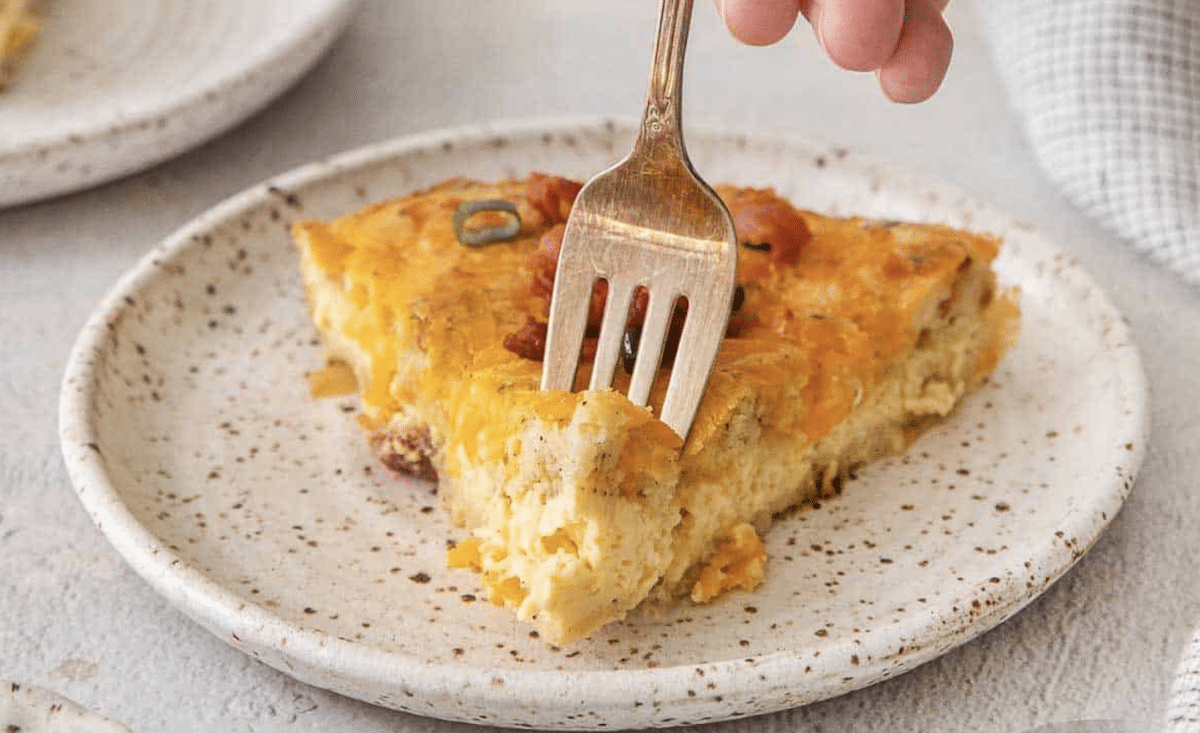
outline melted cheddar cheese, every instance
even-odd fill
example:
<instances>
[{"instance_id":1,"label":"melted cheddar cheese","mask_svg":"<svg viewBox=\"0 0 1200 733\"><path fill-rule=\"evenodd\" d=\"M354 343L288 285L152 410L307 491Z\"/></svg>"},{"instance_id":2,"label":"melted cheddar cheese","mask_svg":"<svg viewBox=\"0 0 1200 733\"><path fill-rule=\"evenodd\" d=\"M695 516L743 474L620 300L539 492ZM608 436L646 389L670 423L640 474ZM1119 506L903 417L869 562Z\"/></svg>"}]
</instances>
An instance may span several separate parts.
<instances>
[{"instance_id":1,"label":"melted cheddar cheese","mask_svg":"<svg viewBox=\"0 0 1200 733\"><path fill-rule=\"evenodd\" d=\"M17 58L33 41L37 33L38 25L29 8L29 0L0 0L0 91L6 86L14 64Z\"/></svg>"}]
</instances>

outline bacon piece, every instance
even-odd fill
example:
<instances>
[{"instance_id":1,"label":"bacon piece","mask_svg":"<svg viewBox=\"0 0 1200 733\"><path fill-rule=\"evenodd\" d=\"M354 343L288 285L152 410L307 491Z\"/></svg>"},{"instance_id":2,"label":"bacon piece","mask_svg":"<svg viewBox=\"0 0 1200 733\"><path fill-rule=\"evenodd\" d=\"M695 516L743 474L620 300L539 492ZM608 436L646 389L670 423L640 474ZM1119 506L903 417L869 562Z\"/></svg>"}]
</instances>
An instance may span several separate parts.
<instances>
[{"instance_id":1,"label":"bacon piece","mask_svg":"<svg viewBox=\"0 0 1200 733\"><path fill-rule=\"evenodd\" d=\"M506 335L502 344L505 348L521 357L535 361L542 361L544 357L548 324L531 316L527 316L526 323L515 332ZM585 336L581 347L580 358L582 362L588 362L594 359L596 351L597 340L594 336L590 337Z\"/></svg>"},{"instance_id":2,"label":"bacon piece","mask_svg":"<svg viewBox=\"0 0 1200 733\"><path fill-rule=\"evenodd\" d=\"M438 475L432 463L433 448L428 428L409 427L405 429L389 429L386 433L372 437L371 443L379 455L381 462L394 471L410 474L428 480L437 481Z\"/></svg>"},{"instance_id":3,"label":"bacon piece","mask_svg":"<svg viewBox=\"0 0 1200 733\"><path fill-rule=\"evenodd\" d=\"M531 316L527 316L525 324L515 332L507 334L504 338L503 343L504 348L523 358L538 361L543 359L545 350L547 333L547 324Z\"/></svg>"},{"instance_id":4,"label":"bacon piece","mask_svg":"<svg viewBox=\"0 0 1200 733\"><path fill-rule=\"evenodd\" d=\"M552 294L558 259L560 253L565 225L557 224L546 231L540 239L537 248L530 257L529 266L531 274L530 290L535 296L549 298Z\"/></svg>"},{"instance_id":5,"label":"bacon piece","mask_svg":"<svg viewBox=\"0 0 1200 733\"><path fill-rule=\"evenodd\" d=\"M787 201L779 197L772 191L764 189L746 189L734 197L728 203L740 241L764 250L768 244L772 262L784 265L792 264L797 261L802 249L811 238L811 233L805 221Z\"/></svg>"},{"instance_id":6,"label":"bacon piece","mask_svg":"<svg viewBox=\"0 0 1200 733\"><path fill-rule=\"evenodd\" d=\"M562 223L566 221L576 197L583 185L566 178L539 173L533 173L528 180L525 194L528 201L545 219L548 224Z\"/></svg>"},{"instance_id":7,"label":"bacon piece","mask_svg":"<svg viewBox=\"0 0 1200 733\"><path fill-rule=\"evenodd\" d=\"M560 223L547 230L540 239L538 247L530 257L529 268L531 273L530 290L533 295L547 299L552 296L558 258L560 253L565 225ZM599 327L607 298L607 283L599 280L594 287L592 300L589 307L589 326Z\"/></svg>"}]
</instances>

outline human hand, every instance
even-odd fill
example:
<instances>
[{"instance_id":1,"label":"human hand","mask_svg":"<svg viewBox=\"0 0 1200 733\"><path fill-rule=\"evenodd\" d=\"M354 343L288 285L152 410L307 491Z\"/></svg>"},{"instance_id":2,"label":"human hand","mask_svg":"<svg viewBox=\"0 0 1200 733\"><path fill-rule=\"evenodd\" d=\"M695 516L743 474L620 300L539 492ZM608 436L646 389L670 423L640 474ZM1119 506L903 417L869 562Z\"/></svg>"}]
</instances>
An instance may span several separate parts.
<instances>
[{"instance_id":1,"label":"human hand","mask_svg":"<svg viewBox=\"0 0 1200 733\"><path fill-rule=\"evenodd\" d=\"M874 71L884 93L893 101L905 103L921 102L932 96L941 84L949 65L953 44L951 33L941 14L949 0L715 0L725 23L736 39L751 45L769 45L783 38L791 29L800 13L807 18L830 58L841 67L855 71Z\"/></svg>"}]
</instances>

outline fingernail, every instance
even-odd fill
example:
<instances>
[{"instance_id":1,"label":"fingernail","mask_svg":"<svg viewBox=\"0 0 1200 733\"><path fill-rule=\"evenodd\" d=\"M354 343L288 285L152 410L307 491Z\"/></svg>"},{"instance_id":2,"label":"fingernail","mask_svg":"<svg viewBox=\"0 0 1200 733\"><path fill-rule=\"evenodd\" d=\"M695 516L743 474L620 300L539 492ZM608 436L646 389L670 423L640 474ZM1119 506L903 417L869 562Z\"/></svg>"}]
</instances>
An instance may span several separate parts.
<instances>
[{"instance_id":1,"label":"fingernail","mask_svg":"<svg viewBox=\"0 0 1200 733\"><path fill-rule=\"evenodd\" d=\"M822 13L822 5L819 3L814 3L810 14L812 19L810 20L814 33L822 49L827 50L827 45L823 34Z\"/></svg>"},{"instance_id":2,"label":"fingernail","mask_svg":"<svg viewBox=\"0 0 1200 733\"><path fill-rule=\"evenodd\" d=\"M874 73L878 87L886 99L890 102L897 103L883 82L883 69L877 69Z\"/></svg>"},{"instance_id":3,"label":"fingernail","mask_svg":"<svg viewBox=\"0 0 1200 733\"><path fill-rule=\"evenodd\" d=\"M728 27L728 18L726 12L726 5L725 0L716 0L717 9L723 23Z\"/></svg>"}]
</instances>

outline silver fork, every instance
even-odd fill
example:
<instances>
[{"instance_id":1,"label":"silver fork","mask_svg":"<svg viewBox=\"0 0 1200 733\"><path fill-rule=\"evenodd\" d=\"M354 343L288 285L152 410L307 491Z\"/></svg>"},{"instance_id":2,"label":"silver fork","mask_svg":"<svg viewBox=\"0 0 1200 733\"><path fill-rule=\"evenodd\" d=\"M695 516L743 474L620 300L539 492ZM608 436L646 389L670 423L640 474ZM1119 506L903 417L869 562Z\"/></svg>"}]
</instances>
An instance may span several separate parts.
<instances>
[{"instance_id":1,"label":"silver fork","mask_svg":"<svg viewBox=\"0 0 1200 733\"><path fill-rule=\"evenodd\" d=\"M687 312L660 418L682 437L686 438L709 378L729 320L736 279L737 241L732 218L720 198L694 173L682 137L681 95L683 64L694 0L662 0L653 65L643 120L633 151L625 160L589 181L578 194L565 230L552 297L541 388L569 390L573 388L595 282L606 279L609 288L589 386L590 390L611 387L632 299L639 285L649 290L649 301L628 393L634 404L646 405L658 371L677 299L686 298Z\"/></svg>"}]
</instances>

